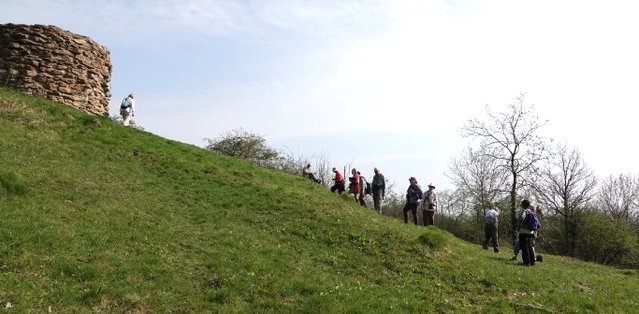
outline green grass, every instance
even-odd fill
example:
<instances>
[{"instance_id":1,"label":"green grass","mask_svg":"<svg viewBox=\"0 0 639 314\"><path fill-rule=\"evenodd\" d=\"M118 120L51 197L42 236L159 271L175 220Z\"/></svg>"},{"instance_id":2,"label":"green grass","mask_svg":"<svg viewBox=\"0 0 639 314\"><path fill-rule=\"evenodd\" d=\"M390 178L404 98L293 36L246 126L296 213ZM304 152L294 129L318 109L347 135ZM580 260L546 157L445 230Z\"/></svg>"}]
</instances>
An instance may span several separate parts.
<instances>
[{"instance_id":1,"label":"green grass","mask_svg":"<svg viewBox=\"0 0 639 314\"><path fill-rule=\"evenodd\" d=\"M639 273L635 270L622 270L549 255L535 267L522 267L509 260L510 252L496 254L458 239L441 230L414 226L363 208L303 178L283 174L117 124L106 118L93 116L44 100L31 97L0 87L0 305L11 304L7 312L64 313L105 312L161 313L238 312L373 312L514 313L519 312L564 313L591 312L630 313L639 311Z\"/></svg>"}]
</instances>

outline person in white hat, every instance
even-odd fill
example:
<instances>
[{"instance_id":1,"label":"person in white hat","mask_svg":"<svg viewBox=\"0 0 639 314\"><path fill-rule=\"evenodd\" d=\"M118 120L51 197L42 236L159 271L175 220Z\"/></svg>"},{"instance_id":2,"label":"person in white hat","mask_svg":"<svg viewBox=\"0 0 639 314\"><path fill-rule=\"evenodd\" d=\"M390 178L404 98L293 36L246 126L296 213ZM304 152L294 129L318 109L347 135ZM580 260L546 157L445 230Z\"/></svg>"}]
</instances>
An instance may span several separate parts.
<instances>
[{"instance_id":1,"label":"person in white hat","mask_svg":"<svg viewBox=\"0 0 639 314\"><path fill-rule=\"evenodd\" d=\"M435 192L435 186L431 183L430 183L426 192L424 196L423 208L424 226L434 225L434 215L437 210L437 206L438 204L437 200L437 196Z\"/></svg>"}]
</instances>

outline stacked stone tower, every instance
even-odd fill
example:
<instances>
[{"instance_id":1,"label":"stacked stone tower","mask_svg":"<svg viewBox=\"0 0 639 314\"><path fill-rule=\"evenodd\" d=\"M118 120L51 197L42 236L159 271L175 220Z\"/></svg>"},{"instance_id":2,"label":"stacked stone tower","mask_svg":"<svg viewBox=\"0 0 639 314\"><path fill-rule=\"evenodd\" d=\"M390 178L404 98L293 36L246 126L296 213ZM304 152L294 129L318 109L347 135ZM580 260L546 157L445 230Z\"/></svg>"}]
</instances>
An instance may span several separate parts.
<instances>
[{"instance_id":1,"label":"stacked stone tower","mask_svg":"<svg viewBox=\"0 0 639 314\"><path fill-rule=\"evenodd\" d=\"M105 47L98 44L89 37L78 35L54 26L4 24L0 26L0 84L21 90L31 95L44 97L94 114L108 116L108 106L110 95L111 63L109 50Z\"/></svg>"}]
</instances>

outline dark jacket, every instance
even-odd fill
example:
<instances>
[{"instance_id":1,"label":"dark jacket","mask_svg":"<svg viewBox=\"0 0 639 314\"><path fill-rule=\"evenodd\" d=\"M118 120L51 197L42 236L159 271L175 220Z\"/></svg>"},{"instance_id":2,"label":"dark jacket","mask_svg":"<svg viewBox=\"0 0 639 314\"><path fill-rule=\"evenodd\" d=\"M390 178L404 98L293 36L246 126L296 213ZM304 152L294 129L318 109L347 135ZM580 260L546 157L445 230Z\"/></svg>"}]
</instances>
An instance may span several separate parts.
<instances>
[{"instance_id":1,"label":"dark jacket","mask_svg":"<svg viewBox=\"0 0 639 314\"><path fill-rule=\"evenodd\" d=\"M377 174L375 174L372 181L372 191L375 192L384 192L385 190L385 179L383 175L384 174L379 173Z\"/></svg>"},{"instance_id":2,"label":"dark jacket","mask_svg":"<svg viewBox=\"0 0 639 314\"><path fill-rule=\"evenodd\" d=\"M415 204L419 198L419 195L423 195L423 193L419 185L417 184L412 184L408 187L406 196L408 204Z\"/></svg>"}]
</instances>

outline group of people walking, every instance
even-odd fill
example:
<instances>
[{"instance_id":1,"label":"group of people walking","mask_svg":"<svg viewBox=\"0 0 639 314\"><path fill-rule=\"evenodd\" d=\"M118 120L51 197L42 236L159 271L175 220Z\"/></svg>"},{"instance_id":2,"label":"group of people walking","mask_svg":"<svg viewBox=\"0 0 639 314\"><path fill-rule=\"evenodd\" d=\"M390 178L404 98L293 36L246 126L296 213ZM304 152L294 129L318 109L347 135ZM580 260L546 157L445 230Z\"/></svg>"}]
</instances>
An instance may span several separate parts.
<instances>
[{"instance_id":1,"label":"group of people walking","mask_svg":"<svg viewBox=\"0 0 639 314\"><path fill-rule=\"evenodd\" d=\"M424 226L433 225L435 213L438 208L437 196L435 192L435 187L432 183L428 185L428 189L424 194L415 177L409 179L409 185L406 195L406 202L403 208L404 221L408 224L408 212L412 212L414 224L418 225L417 209L421 208L423 217L422 221ZM365 195L372 194L375 211L382 213L381 202L385 197L386 187L386 180L379 167L375 167L373 179L370 183L362 176L360 171L354 168L350 171L352 175L349 179L349 193L353 194L354 200L363 206L366 206L364 199ZM330 189L331 192L337 192L341 195L346 190L345 175L333 166L333 184ZM315 175L312 170L310 162L303 170L303 176L317 182L321 182Z\"/></svg>"},{"instance_id":2,"label":"group of people walking","mask_svg":"<svg viewBox=\"0 0 639 314\"><path fill-rule=\"evenodd\" d=\"M372 194L375 211L382 213L381 202L385 197L386 185L386 181L384 176L379 168L375 167L373 170L375 174L370 184L362 174L361 176L361 172L354 168L350 171L352 175L349 179L349 193L353 194L355 201L364 206L366 206L364 198L366 194ZM346 190L345 179L344 175L335 167L332 168L333 176L333 184L330 189L332 193L337 191L340 195Z\"/></svg>"},{"instance_id":3,"label":"group of people walking","mask_svg":"<svg viewBox=\"0 0 639 314\"><path fill-rule=\"evenodd\" d=\"M520 226L514 242L514 254L511 260L516 260L520 251L522 252L523 264L529 266L535 265L535 261L542 261L542 257L535 254L534 244L541 226L537 214L537 208L526 199L520 202L523 210L520 219ZM408 213L411 212L414 224L418 225L417 209L421 208L424 226L433 225L438 206L437 196L435 192L435 187L432 183L428 185L428 189L424 194L415 177L409 177L409 186L406 193L406 202L403 208L404 223L408 223ZM386 183L384 176L379 168L375 166L372 182L368 182L357 169L353 168L349 180L349 193L353 194L355 201L366 207L364 198L366 194L372 194L375 211L382 213L381 202L385 197ZM495 253L499 252L498 230L499 214L499 209L495 206L486 212L484 231L485 239L482 245L484 250L488 250L488 243L491 242ZM120 112L125 126L129 125L132 118L135 114L135 97L132 92L121 103ZM333 193L337 191L340 195L346 190L344 174L340 172L337 168L333 167L333 184L330 189ZM318 183L323 182L315 174L309 162L302 170L302 176Z\"/></svg>"}]
</instances>

